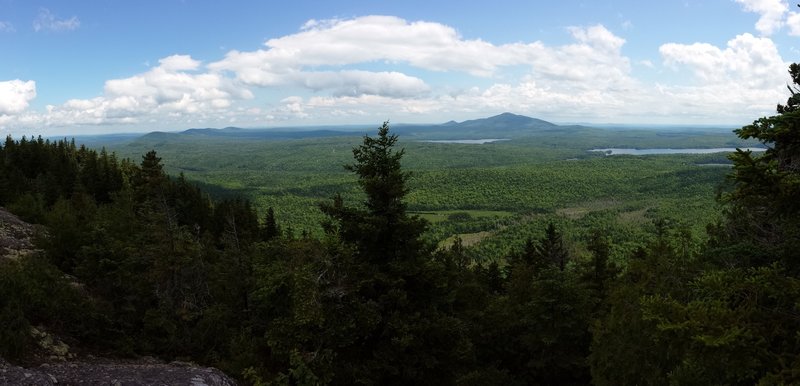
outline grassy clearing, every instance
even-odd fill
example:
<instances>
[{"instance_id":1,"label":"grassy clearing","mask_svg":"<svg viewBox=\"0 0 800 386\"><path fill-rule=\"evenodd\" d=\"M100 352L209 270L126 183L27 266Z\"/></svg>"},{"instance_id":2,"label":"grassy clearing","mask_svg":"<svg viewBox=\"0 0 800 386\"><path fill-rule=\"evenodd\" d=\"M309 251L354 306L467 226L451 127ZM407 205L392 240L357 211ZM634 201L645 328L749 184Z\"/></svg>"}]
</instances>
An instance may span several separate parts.
<instances>
[{"instance_id":1,"label":"grassy clearing","mask_svg":"<svg viewBox=\"0 0 800 386\"><path fill-rule=\"evenodd\" d=\"M468 221L472 219L478 219L495 218L502 219L510 217L514 215L514 213L507 211L479 210L443 210L441 211L409 211L413 215L418 215L422 218L434 224L446 221Z\"/></svg>"},{"instance_id":2,"label":"grassy clearing","mask_svg":"<svg viewBox=\"0 0 800 386\"><path fill-rule=\"evenodd\" d=\"M575 206L560 208L555 211L557 214L573 220L579 219L591 212L616 208L622 204L618 201L613 199L604 199L598 200L591 201Z\"/></svg>"},{"instance_id":3,"label":"grassy clearing","mask_svg":"<svg viewBox=\"0 0 800 386\"><path fill-rule=\"evenodd\" d=\"M488 238L492 236L495 233L491 231L480 231L482 232L460 234L454 235L447 238L441 241L437 246L442 249L447 248L453 245L453 244L457 238L461 238L462 244L463 246L468 247L475 245Z\"/></svg>"}]
</instances>

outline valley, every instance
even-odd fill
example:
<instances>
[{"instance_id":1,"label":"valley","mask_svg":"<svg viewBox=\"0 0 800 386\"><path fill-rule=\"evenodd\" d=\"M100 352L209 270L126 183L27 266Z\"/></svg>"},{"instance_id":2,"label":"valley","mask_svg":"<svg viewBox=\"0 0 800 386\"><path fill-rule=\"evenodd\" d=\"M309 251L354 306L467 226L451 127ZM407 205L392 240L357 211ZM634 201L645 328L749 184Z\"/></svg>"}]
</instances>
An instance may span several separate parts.
<instances>
[{"instance_id":1,"label":"valley","mask_svg":"<svg viewBox=\"0 0 800 386\"><path fill-rule=\"evenodd\" d=\"M692 228L699 238L707 223L715 221L718 210L714 197L725 181L726 168L708 168L700 165L729 162L725 156L734 146L747 147L754 143L738 139L731 133L695 131L618 130L575 126L564 127L532 118L507 113L485 119L439 125L397 125L399 145L406 153L402 166L411 172L407 208L431 222L426 237L444 247L457 237L466 239L477 261L492 261L501 259L549 221L558 221L577 242L581 242L601 217L621 244L646 242L621 219L646 215L648 221L667 216ZM317 206L338 194L353 205L362 199L354 179L343 167L352 157L351 149L370 129L346 127L320 129L308 128L290 133L284 129L262 130L234 129L193 129L178 133L152 133L121 143L107 143L108 149L133 159L152 149L162 158L167 172L175 177L181 173L217 197L240 195L252 201L260 214L272 206L278 220L298 234L321 236L323 216ZM604 153L588 151L603 146L629 149L654 148L692 149L706 145L699 154L676 154L604 157ZM628 250L619 250L620 259ZM510 140L485 140L490 137ZM469 214L454 217L453 213Z\"/></svg>"}]
</instances>

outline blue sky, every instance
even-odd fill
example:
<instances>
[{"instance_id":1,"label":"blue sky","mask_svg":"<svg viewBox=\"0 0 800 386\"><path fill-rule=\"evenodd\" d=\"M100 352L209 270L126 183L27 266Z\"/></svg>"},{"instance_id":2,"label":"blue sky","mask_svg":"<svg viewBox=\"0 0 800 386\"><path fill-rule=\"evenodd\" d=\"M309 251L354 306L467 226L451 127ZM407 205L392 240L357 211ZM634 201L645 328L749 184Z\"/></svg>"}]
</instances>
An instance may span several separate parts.
<instances>
[{"instance_id":1,"label":"blue sky","mask_svg":"<svg viewBox=\"0 0 800 386\"><path fill-rule=\"evenodd\" d=\"M740 126L774 111L775 105L786 100L787 66L800 54L800 7L782 0L648 1L571 1L549 2L517 1L252 1L144 0L135 2L118 0L68 1L0 0L0 134L67 135L232 126L249 127L294 126L325 124L378 124L384 120L413 123L474 119L508 111L558 122L725 125Z\"/></svg>"}]
</instances>

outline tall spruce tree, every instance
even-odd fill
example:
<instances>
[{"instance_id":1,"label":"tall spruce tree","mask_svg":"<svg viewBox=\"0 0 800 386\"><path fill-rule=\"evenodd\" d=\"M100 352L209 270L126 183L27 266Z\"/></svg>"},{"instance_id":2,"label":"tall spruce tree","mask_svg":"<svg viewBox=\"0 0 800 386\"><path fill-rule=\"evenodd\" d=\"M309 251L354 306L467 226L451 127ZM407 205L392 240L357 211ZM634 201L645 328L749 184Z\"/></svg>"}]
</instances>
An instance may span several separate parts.
<instances>
[{"instance_id":1,"label":"tall spruce tree","mask_svg":"<svg viewBox=\"0 0 800 386\"><path fill-rule=\"evenodd\" d=\"M345 168L354 172L366 197L361 206L348 206L340 196L320 207L329 219L325 225L327 235L324 255L293 261L272 263L271 272L292 272L291 276L272 276L260 282L256 302L260 304L281 303L290 295L289 315L275 313L267 328L267 338L273 353L288 359L290 371L285 375L292 383L314 378L319 383L346 384L398 384L451 383L460 365L471 350L464 324L449 312L451 308L445 273L433 258L433 247L420 238L427 222L415 216L409 216L404 202L409 174L401 169L402 150L394 150L398 137L389 133L388 123L384 123L376 137L365 136L362 144L353 150L355 162Z\"/></svg>"},{"instance_id":2,"label":"tall spruce tree","mask_svg":"<svg viewBox=\"0 0 800 386\"><path fill-rule=\"evenodd\" d=\"M266 242L280 235L280 229L277 223L273 207L269 206L265 219L263 230L263 237Z\"/></svg>"},{"instance_id":3,"label":"tall spruce tree","mask_svg":"<svg viewBox=\"0 0 800 386\"><path fill-rule=\"evenodd\" d=\"M345 207L340 199L328 204L323 204L321 208L338 226L337 230L344 241L351 242L357 247L360 258L379 264L383 264L417 258L424 247L420 237L426 226L426 222L418 217L408 216L403 199L408 192L407 184L410 174L402 170L401 161L405 150L395 151L394 147L397 141L397 136L389 133L388 121L379 129L377 138L365 136L362 145L353 149L355 162L344 167L357 175L359 184L366 196L362 208Z\"/></svg>"},{"instance_id":4,"label":"tall spruce tree","mask_svg":"<svg viewBox=\"0 0 800 386\"><path fill-rule=\"evenodd\" d=\"M752 265L766 264L776 259L781 260L794 272L800 271L800 262L796 255L800 244L800 180L800 64L795 63L789 66L789 73L794 85L788 87L791 94L786 104L777 106L778 115L760 118L749 125L735 131L740 138L759 140L767 149L762 153L739 150L731 156L734 166L734 171L731 177L735 185L733 192L728 196L730 213L726 230L727 241L744 239L754 244L750 251L762 251L746 262Z\"/></svg>"}]
</instances>

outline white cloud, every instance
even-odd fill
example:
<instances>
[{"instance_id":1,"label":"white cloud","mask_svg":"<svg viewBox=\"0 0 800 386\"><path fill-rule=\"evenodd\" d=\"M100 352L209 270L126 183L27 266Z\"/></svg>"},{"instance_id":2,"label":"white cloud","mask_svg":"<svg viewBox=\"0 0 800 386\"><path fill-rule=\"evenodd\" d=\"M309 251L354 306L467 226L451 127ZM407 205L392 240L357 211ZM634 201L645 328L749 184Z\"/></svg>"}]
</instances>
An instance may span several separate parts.
<instances>
[{"instance_id":1,"label":"white cloud","mask_svg":"<svg viewBox=\"0 0 800 386\"><path fill-rule=\"evenodd\" d=\"M59 18L55 15L45 8L41 8L37 16L33 22L33 29L37 32L45 30L56 31L55 32L77 30L80 26L80 21L76 16L66 19Z\"/></svg>"},{"instance_id":2,"label":"white cloud","mask_svg":"<svg viewBox=\"0 0 800 386\"><path fill-rule=\"evenodd\" d=\"M400 18L388 16L368 16L345 20L308 21L299 33L265 41L266 49L248 52L230 51L224 59L208 66L213 70L234 72L238 80L246 84L265 87L286 84L287 78L299 85L306 85L305 76L316 77L312 69L322 66L342 66L372 62L405 63L418 68L434 71L459 71L478 76L490 76L501 67L527 63L541 47L541 43L523 44L519 43L497 46L481 40L463 40L452 27L432 22L408 22ZM366 80L387 75L364 76L363 72L359 76ZM352 74L346 72L341 74L353 79ZM381 90L373 90L380 94Z\"/></svg>"},{"instance_id":3,"label":"white cloud","mask_svg":"<svg viewBox=\"0 0 800 386\"><path fill-rule=\"evenodd\" d=\"M231 51L223 60L209 65L212 70L233 72L238 80L246 84L262 87L299 86L318 92L326 91L331 94L304 99L297 96L282 101L270 114L278 119L301 118L310 119L327 116L363 116L365 110L384 116L392 111L396 114L426 114L455 110L498 109L516 111L544 111L597 109L604 104L616 108L623 104L618 94L637 89L638 83L630 76L630 60L621 53L625 41L601 25L568 28L576 43L560 46L547 46L540 42L495 45L481 40L463 40L452 27L430 22L409 22L395 17L372 16L348 20L308 21L299 33L266 41L267 49L249 52ZM497 84L482 91L456 92L446 96L432 94L429 86L421 79L398 72L371 72L359 70L315 71L319 67L348 67L379 62L389 67L396 64L407 65L429 71L460 72L479 77L490 77L509 67L529 68L530 73L519 85Z\"/></svg>"},{"instance_id":4,"label":"white cloud","mask_svg":"<svg viewBox=\"0 0 800 386\"><path fill-rule=\"evenodd\" d=\"M0 21L0 32L15 32L16 30L12 23L7 21Z\"/></svg>"},{"instance_id":5,"label":"white cloud","mask_svg":"<svg viewBox=\"0 0 800 386\"><path fill-rule=\"evenodd\" d=\"M681 65L688 67L703 84L727 87L734 83L746 86L751 89L762 90L776 90L785 85L787 64L782 59L773 41L768 38L758 38L746 33L736 37L728 42L726 48L722 49L706 43L697 43L689 45L670 43L661 46L659 50L663 57L666 65L676 68Z\"/></svg>"},{"instance_id":6,"label":"white cloud","mask_svg":"<svg viewBox=\"0 0 800 386\"><path fill-rule=\"evenodd\" d=\"M18 80L0 81L0 115L8 115L20 113L27 109L30 101L36 97L36 83L33 81L24 81Z\"/></svg>"},{"instance_id":7,"label":"white cloud","mask_svg":"<svg viewBox=\"0 0 800 386\"><path fill-rule=\"evenodd\" d=\"M631 83L629 76L630 62L620 54L625 41L600 25L584 28L574 27L569 29L577 43L560 47L548 47L539 42L496 45L480 40L465 40L451 27L433 22L410 22L391 16L369 16L347 20L308 21L299 33L269 40L265 44L268 48L250 52L230 51L223 60L208 65L212 70L233 72L238 80L245 84L262 87L293 85L305 87L315 91L329 90L336 94L364 93L373 95L414 97L429 91L423 80L395 72L370 74L365 71L317 72L312 69L319 67L338 67L380 62L388 65L403 64L433 72L460 72L481 77L490 77L507 67L528 66L544 81L582 83L584 87L617 87ZM587 82L591 79L599 84Z\"/></svg>"},{"instance_id":8,"label":"white cloud","mask_svg":"<svg viewBox=\"0 0 800 386\"><path fill-rule=\"evenodd\" d=\"M89 99L72 99L39 113L26 110L28 98L13 116L0 116L0 126L37 126L115 125L145 129L199 125L228 124L263 126L271 122L312 123L353 123L352 120L435 121L442 117L453 119L482 116L508 111L560 121L653 122L746 122L772 111L775 104L785 99L786 65L771 39L745 34L736 37L721 48L707 43L661 45L660 50L664 65L693 76L693 82L678 85L646 83L634 76L631 59L624 54L625 40L602 25L566 28L572 42L561 45L548 45L538 41L495 44L480 39L463 39L453 27L431 22L411 22L390 16L370 16L344 20L308 21L298 33L267 40L264 48L253 51L229 51L222 60L206 64L187 55L167 56L146 71L129 77L107 80L101 96ZM266 88L258 93L275 99L244 103L244 99L256 98L249 88ZM634 61L637 71L655 67L650 60Z\"/></svg>"},{"instance_id":9,"label":"white cloud","mask_svg":"<svg viewBox=\"0 0 800 386\"><path fill-rule=\"evenodd\" d=\"M575 42L566 46L538 46L536 56L529 60L530 73L517 82L496 83L483 89L475 87L456 92L436 93L412 99L382 95L335 95L287 98L269 113L276 120L306 120L347 119L368 116L378 120L392 117L396 119L435 115L453 118L486 115L506 111L570 121L645 122L659 123L680 122L691 123L750 122L753 118L771 113L775 104L785 99L786 66L771 39L744 34L731 39L724 48L702 43L686 45L672 43L663 45L660 50L664 63L678 71L687 71L695 76L695 81L686 85L666 84L646 84L631 76L630 60L621 53L625 41L600 25L583 28L569 28ZM652 61L642 61L642 66L653 67Z\"/></svg>"},{"instance_id":10,"label":"white cloud","mask_svg":"<svg viewBox=\"0 0 800 386\"><path fill-rule=\"evenodd\" d=\"M189 71L198 69L201 63L201 62L193 59L188 55L173 55L159 60L159 67L166 71Z\"/></svg>"},{"instance_id":11,"label":"white cloud","mask_svg":"<svg viewBox=\"0 0 800 386\"><path fill-rule=\"evenodd\" d=\"M233 100L253 98L252 93L248 90L234 85L232 81L216 73L196 73L202 63L186 55L175 55L159 60L159 66L152 68L148 71L128 78L107 80L104 95L91 99L76 99L70 100L60 106L50 106L44 120L49 124L63 125L68 124L107 124L141 122L142 118L153 117L161 119L185 117L190 115L210 116L230 107Z\"/></svg>"},{"instance_id":12,"label":"white cloud","mask_svg":"<svg viewBox=\"0 0 800 386\"><path fill-rule=\"evenodd\" d=\"M537 82L556 88L571 88L584 90L628 89L635 86L635 82L630 75L630 62L628 58L622 55L621 50L625 40L616 36L601 25L584 28L574 27L568 29L577 43L558 47L543 47L537 51L536 55L532 55L530 62L533 71L533 75Z\"/></svg>"},{"instance_id":13,"label":"white cloud","mask_svg":"<svg viewBox=\"0 0 800 386\"><path fill-rule=\"evenodd\" d=\"M315 91L324 90L331 90L334 95L382 95L394 97L413 97L426 93L431 89L420 79L397 72L375 72L355 70L334 72L308 72L299 77L298 82L303 82L304 86Z\"/></svg>"},{"instance_id":14,"label":"white cloud","mask_svg":"<svg viewBox=\"0 0 800 386\"><path fill-rule=\"evenodd\" d=\"M788 11L788 5L785 0L734 0L738 3L742 5L746 11L756 13L761 15L755 26L758 31L764 35L770 35L779 30L784 24L784 16Z\"/></svg>"},{"instance_id":15,"label":"white cloud","mask_svg":"<svg viewBox=\"0 0 800 386\"><path fill-rule=\"evenodd\" d=\"M789 35L796 36L800 36L800 13L794 12L790 12L787 18L786 23L789 29Z\"/></svg>"}]
</instances>

